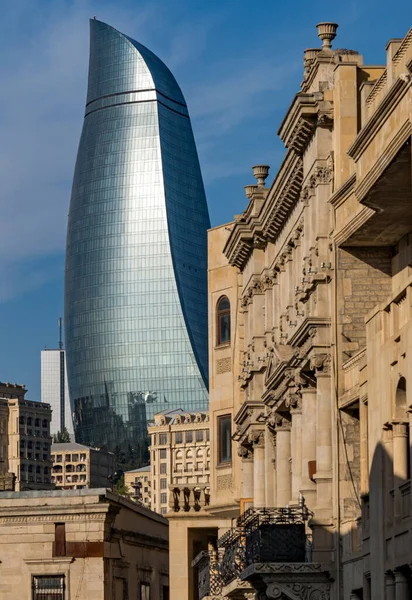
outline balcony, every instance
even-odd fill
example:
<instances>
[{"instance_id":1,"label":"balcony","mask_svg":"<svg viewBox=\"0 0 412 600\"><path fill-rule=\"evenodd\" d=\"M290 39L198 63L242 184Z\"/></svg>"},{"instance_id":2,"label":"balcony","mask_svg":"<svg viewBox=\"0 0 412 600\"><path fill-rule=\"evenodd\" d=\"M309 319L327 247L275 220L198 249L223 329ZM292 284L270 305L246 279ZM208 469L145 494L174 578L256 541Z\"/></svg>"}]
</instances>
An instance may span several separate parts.
<instances>
[{"instance_id":1,"label":"balcony","mask_svg":"<svg viewBox=\"0 0 412 600\"><path fill-rule=\"evenodd\" d=\"M210 489L208 485L188 484L180 487L173 485L169 486L169 510L173 512L190 512L188 511L198 512L210 504Z\"/></svg>"},{"instance_id":2,"label":"balcony","mask_svg":"<svg viewBox=\"0 0 412 600\"><path fill-rule=\"evenodd\" d=\"M274 508L250 509L237 519L236 526L219 538L216 548L199 554L191 564L197 571L200 600L208 596L212 598L234 598L243 593L256 591L260 592L265 591L268 585L272 586L271 591L287 592L289 585L300 584L300 590L321 591L325 594L320 596L326 600L330 597L330 579L320 563L312 563L312 551L311 536L307 532L307 522L312 515L303 503L285 508Z\"/></svg>"}]
</instances>

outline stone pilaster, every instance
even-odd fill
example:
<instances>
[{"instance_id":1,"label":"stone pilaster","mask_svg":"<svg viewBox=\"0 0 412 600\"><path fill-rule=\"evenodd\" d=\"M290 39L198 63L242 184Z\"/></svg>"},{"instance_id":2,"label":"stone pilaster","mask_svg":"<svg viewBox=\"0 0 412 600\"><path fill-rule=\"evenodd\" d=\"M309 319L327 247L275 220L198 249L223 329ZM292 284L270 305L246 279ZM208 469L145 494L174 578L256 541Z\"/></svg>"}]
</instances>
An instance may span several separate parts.
<instances>
[{"instance_id":1,"label":"stone pilaster","mask_svg":"<svg viewBox=\"0 0 412 600\"><path fill-rule=\"evenodd\" d=\"M409 589L408 581L406 577L402 572L396 570L394 571L395 583L395 596L396 600L410 600Z\"/></svg>"},{"instance_id":2,"label":"stone pilaster","mask_svg":"<svg viewBox=\"0 0 412 600\"><path fill-rule=\"evenodd\" d=\"M311 362L311 366L315 371L317 381L316 414L316 470L315 479L317 487L317 498L316 502L317 514L322 518L320 511L326 508L329 518L332 505L332 434L331 430L332 422L332 394L330 372L330 356L326 354L319 354L314 357Z\"/></svg>"},{"instance_id":3,"label":"stone pilaster","mask_svg":"<svg viewBox=\"0 0 412 600\"><path fill-rule=\"evenodd\" d=\"M253 488L254 508L260 508L265 506L265 453L264 432L261 430L252 430L249 434L248 440L253 446Z\"/></svg>"},{"instance_id":4,"label":"stone pilaster","mask_svg":"<svg viewBox=\"0 0 412 600\"><path fill-rule=\"evenodd\" d=\"M308 387L301 390L302 396L302 419L303 423L302 432L302 469L301 492L305 498L306 504L310 510L314 510L316 503L316 485L314 481L309 478L310 466L315 464L316 458L316 389L312 387Z\"/></svg>"},{"instance_id":5,"label":"stone pilaster","mask_svg":"<svg viewBox=\"0 0 412 600\"><path fill-rule=\"evenodd\" d=\"M254 481L253 468L253 454L250 448L248 448L242 445L239 445L238 450L238 456L240 456L242 460L242 498L253 498L253 485Z\"/></svg>"},{"instance_id":6,"label":"stone pilaster","mask_svg":"<svg viewBox=\"0 0 412 600\"><path fill-rule=\"evenodd\" d=\"M298 501L301 487L302 477L302 397L298 394L291 394L287 399L286 404L289 408L291 416L291 459L292 467L291 494L291 503L296 504Z\"/></svg>"},{"instance_id":7,"label":"stone pilaster","mask_svg":"<svg viewBox=\"0 0 412 600\"><path fill-rule=\"evenodd\" d=\"M275 476L274 461L275 463L275 448L272 440L273 436L271 432L267 426L264 433L265 437L265 506L270 507L274 506Z\"/></svg>"},{"instance_id":8,"label":"stone pilaster","mask_svg":"<svg viewBox=\"0 0 412 600\"><path fill-rule=\"evenodd\" d=\"M369 491L369 471L368 448L368 407L366 402L360 401L359 406L360 428L360 491L361 495L367 494Z\"/></svg>"},{"instance_id":9,"label":"stone pilaster","mask_svg":"<svg viewBox=\"0 0 412 600\"><path fill-rule=\"evenodd\" d=\"M289 421L281 417L278 417L276 428L276 480L277 502L277 506L284 507L290 503L291 495L291 426Z\"/></svg>"}]
</instances>

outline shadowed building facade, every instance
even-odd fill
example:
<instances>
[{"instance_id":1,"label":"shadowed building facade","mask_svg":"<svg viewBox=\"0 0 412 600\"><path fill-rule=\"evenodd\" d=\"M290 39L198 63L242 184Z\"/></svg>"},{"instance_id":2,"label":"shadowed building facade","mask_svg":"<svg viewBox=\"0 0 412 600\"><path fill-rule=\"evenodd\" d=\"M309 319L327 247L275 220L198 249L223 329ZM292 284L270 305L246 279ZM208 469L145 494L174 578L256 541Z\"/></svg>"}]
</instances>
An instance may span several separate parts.
<instances>
[{"instance_id":1,"label":"shadowed building facade","mask_svg":"<svg viewBox=\"0 0 412 600\"><path fill-rule=\"evenodd\" d=\"M86 110L75 170L68 224L65 283L65 330L69 387L77 442L109 447L130 439L135 444L146 437L146 422L161 410L182 407L186 410L206 410L208 402L207 299L207 253L206 232L210 224L198 157L187 108L182 92L168 68L145 47L100 21L91 20L90 62Z\"/></svg>"}]
</instances>

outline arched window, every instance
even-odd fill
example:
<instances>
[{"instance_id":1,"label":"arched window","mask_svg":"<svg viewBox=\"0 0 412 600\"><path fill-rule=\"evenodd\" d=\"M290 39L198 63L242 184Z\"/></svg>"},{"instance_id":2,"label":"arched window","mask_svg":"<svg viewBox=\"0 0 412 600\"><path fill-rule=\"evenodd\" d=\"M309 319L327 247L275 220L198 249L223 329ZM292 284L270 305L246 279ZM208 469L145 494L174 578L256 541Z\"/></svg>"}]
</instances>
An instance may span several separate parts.
<instances>
[{"instance_id":1,"label":"arched window","mask_svg":"<svg viewBox=\"0 0 412 600\"><path fill-rule=\"evenodd\" d=\"M229 300L226 296L222 296L218 302L217 307L217 343L218 345L230 343L230 330L231 326L230 321L230 304Z\"/></svg>"}]
</instances>

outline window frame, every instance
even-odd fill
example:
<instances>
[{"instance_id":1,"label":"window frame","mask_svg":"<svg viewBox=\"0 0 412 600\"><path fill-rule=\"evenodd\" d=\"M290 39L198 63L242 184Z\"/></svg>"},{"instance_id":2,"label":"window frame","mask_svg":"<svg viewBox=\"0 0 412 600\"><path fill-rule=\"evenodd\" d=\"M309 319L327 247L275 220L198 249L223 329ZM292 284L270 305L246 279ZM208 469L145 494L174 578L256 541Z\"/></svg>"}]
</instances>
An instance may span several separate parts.
<instances>
[{"instance_id":1,"label":"window frame","mask_svg":"<svg viewBox=\"0 0 412 600\"><path fill-rule=\"evenodd\" d=\"M216 346L229 346L231 343L231 306L229 298L225 294L218 299L216 306ZM222 340L222 318L229 316L229 336L227 340ZM221 309L220 306L224 300L228 300L227 301L230 307Z\"/></svg>"},{"instance_id":2,"label":"window frame","mask_svg":"<svg viewBox=\"0 0 412 600\"><path fill-rule=\"evenodd\" d=\"M217 431L218 433L217 440L218 448L217 446L218 464L221 465L230 465L232 462L232 418L231 414L226 414L217 416ZM223 454L222 456L223 448L222 440L223 424L228 421L230 426L230 434L229 453L228 458L223 459Z\"/></svg>"},{"instance_id":3,"label":"window frame","mask_svg":"<svg viewBox=\"0 0 412 600\"><path fill-rule=\"evenodd\" d=\"M38 574L32 573L31 578L32 600L42 600L45 596L45 594L42 594L42 588L36 588L36 584L41 580L54 579L60 579L61 584L61 588L56 588L57 593L52 595L56 597L56 600L66 600L66 574L52 574L42 573ZM59 598L57 594L61 594ZM48 589L54 589L53 587ZM43 588L44 590L48 588Z\"/></svg>"}]
</instances>

